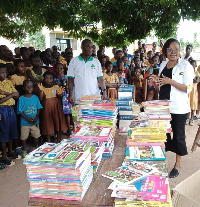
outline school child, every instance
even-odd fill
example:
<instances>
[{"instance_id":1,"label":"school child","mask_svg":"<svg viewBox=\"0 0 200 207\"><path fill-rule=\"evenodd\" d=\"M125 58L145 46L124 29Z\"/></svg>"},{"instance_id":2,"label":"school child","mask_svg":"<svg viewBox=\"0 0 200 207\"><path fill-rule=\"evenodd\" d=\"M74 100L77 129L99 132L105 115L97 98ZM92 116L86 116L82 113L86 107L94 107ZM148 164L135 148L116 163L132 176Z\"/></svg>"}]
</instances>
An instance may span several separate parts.
<instances>
[{"instance_id":1,"label":"school child","mask_svg":"<svg viewBox=\"0 0 200 207\"><path fill-rule=\"evenodd\" d=\"M191 113L189 113L188 118L186 122L187 125L188 123L188 121L190 126L194 126L194 115L196 110L197 112L198 108L198 95L197 84L199 83L199 79L200 75L198 71L195 71L196 66L197 68L196 62L197 61L193 60L191 61L190 62L190 63L193 67L194 68L195 76L193 80L193 87L191 93L189 95L191 111Z\"/></svg>"},{"instance_id":2,"label":"school child","mask_svg":"<svg viewBox=\"0 0 200 207\"><path fill-rule=\"evenodd\" d=\"M158 61L158 56L153 56L151 60L151 65L146 68L145 74L150 74L150 76L153 72L156 67L157 69Z\"/></svg>"},{"instance_id":3,"label":"school child","mask_svg":"<svg viewBox=\"0 0 200 207\"><path fill-rule=\"evenodd\" d=\"M46 69L42 68L42 63L41 58L37 55L33 53L33 54L30 55L30 58L31 64L33 67L32 69L28 69L26 72L27 74L27 78L34 81L33 82L33 83L37 82L41 82L43 79L43 75L46 71Z\"/></svg>"},{"instance_id":4,"label":"school child","mask_svg":"<svg viewBox=\"0 0 200 207\"><path fill-rule=\"evenodd\" d=\"M64 69L63 64L59 63L58 62L55 66L55 70L56 74L54 80L56 84L56 85L60 86L65 87L65 91L63 93L62 103L63 105L63 112L65 115L66 122L68 130L68 134L69 132L70 134L73 129L73 125L72 112L72 105L68 102L68 98L69 94L67 93L68 89L68 84L67 77L68 76L64 75Z\"/></svg>"},{"instance_id":5,"label":"school child","mask_svg":"<svg viewBox=\"0 0 200 207\"><path fill-rule=\"evenodd\" d=\"M35 148L38 148L38 140L41 135L40 136L39 121L39 115L40 109L42 109L43 108L37 96L33 94L33 82L30 80L25 80L23 83L24 94L20 96L20 97L17 104L17 114L21 114L20 115L21 135L20 138L22 142L22 148L23 152L22 153L22 158L23 156L24 158L27 153L26 148L26 141L29 136L29 132L34 139Z\"/></svg>"},{"instance_id":6,"label":"school child","mask_svg":"<svg viewBox=\"0 0 200 207\"><path fill-rule=\"evenodd\" d=\"M56 133L57 133L58 142L62 141L61 140L61 132L67 130L67 127L60 98L62 98L63 91L66 89L61 87L54 85L54 78L52 73L48 71L47 71L43 74L44 78L43 83L38 83L38 88L39 86L40 92L39 97L42 102L43 110L42 108L40 116L41 122L41 133L42 135L46 135L48 143L49 141L50 143L50 136Z\"/></svg>"},{"instance_id":7,"label":"school child","mask_svg":"<svg viewBox=\"0 0 200 207\"><path fill-rule=\"evenodd\" d=\"M164 61L166 61L166 56L163 52L159 57L159 60L160 64Z\"/></svg>"},{"instance_id":8,"label":"school child","mask_svg":"<svg viewBox=\"0 0 200 207\"><path fill-rule=\"evenodd\" d=\"M20 47L20 52L23 60L25 63L25 70L27 71L29 69L33 68L33 65L32 67L30 59L29 56L30 58L30 53L28 49L29 48L23 47L21 49Z\"/></svg>"},{"instance_id":9,"label":"school child","mask_svg":"<svg viewBox=\"0 0 200 207\"><path fill-rule=\"evenodd\" d=\"M10 52L9 48L5 45L0 45L0 63L5 64L9 63L13 64L13 61L10 60Z\"/></svg>"},{"instance_id":10,"label":"school child","mask_svg":"<svg viewBox=\"0 0 200 207\"><path fill-rule=\"evenodd\" d=\"M144 80L148 81L147 82L147 94L146 101L150 101L158 99L158 95L157 91L158 91L157 85L156 85L150 80L151 74L147 73L144 76ZM154 75L158 75L159 73L159 68L155 68L154 67L153 72L152 74Z\"/></svg>"},{"instance_id":11,"label":"school child","mask_svg":"<svg viewBox=\"0 0 200 207\"><path fill-rule=\"evenodd\" d=\"M124 62L122 60L118 60L117 63L117 73L119 80L119 85L127 84L126 74L124 72Z\"/></svg>"},{"instance_id":12,"label":"school child","mask_svg":"<svg viewBox=\"0 0 200 207\"><path fill-rule=\"evenodd\" d=\"M147 54L147 59L149 59L145 61L145 65L146 65L148 66L146 67L151 66L151 60L153 56L153 52L152 51L148 51Z\"/></svg>"},{"instance_id":13,"label":"school child","mask_svg":"<svg viewBox=\"0 0 200 207\"><path fill-rule=\"evenodd\" d=\"M106 72L105 70L106 56L100 56L99 58L100 64L101 62L102 71L103 73Z\"/></svg>"},{"instance_id":14,"label":"school child","mask_svg":"<svg viewBox=\"0 0 200 207\"><path fill-rule=\"evenodd\" d=\"M50 52L44 51L40 53L40 57L43 63L42 67L55 74L54 67L52 64L53 62L53 58Z\"/></svg>"},{"instance_id":15,"label":"school child","mask_svg":"<svg viewBox=\"0 0 200 207\"><path fill-rule=\"evenodd\" d=\"M23 60L19 59L17 59L14 63L14 65L16 69L16 74L12 75L10 79L13 84L19 93L21 96L22 94L22 87L23 83L26 78L25 73L25 64Z\"/></svg>"},{"instance_id":16,"label":"school child","mask_svg":"<svg viewBox=\"0 0 200 207\"><path fill-rule=\"evenodd\" d=\"M137 56L133 58L131 62L131 65L130 70L132 74L134 72L134 68L137 67L141 67L141 64L140 57L137 57Z\"/></svg>"},{"instance_id":17,"label":"school child","mask_svg":"<svg viewBox=\"0 0 200 207\"><path fill-rule=\"evenodd\" d=\"M117 75L117 74L112 72L113 68L112 62L110 61L108 61L105 63L106 73L104 73L104 79L106 83L107 91L108 89L107 96L112 99L117 99L118 95L117 97L117 88L119 83L119 79Z\"/></svg>"},{"instance_id":18,"label":"school child","mask_svg":"<svg viewBox=\"0 0 200 207\"><path fill-rule=\"evenodd\" d=\"M46 71L46 69L42 68L42 62L40 57L34 53L30 55L30 60L33 67L34 68L28 69L26 72L27 76L27 80L28 79L33 81L34 89L34 94L39 95L39 89L37 85L38 82L42 82L43 78L43 75Z\"/></svg>"},{"instance_id":19,"label":"school child","mask_svg":"<svg viewBox=\"0 0 200 207\"><path fill-rule=\"evenodd\" d=\"M135 72L131 73L131 78L129 83L130 85L134 85L135 87L135 99L136 103L141 103L143 100L143 96L142 92L143 88L143 75L141 73L141 69L140 67L136 67L135 66L134 71Z\"/></svg>"},{"instance_id":20,"label":"school child","mask_svg":"<svg viewBox=\"0 0 200 207\"><path fill-rule=\"evenodd\" d=\"M124 63L124 71L126 79L129 80L130 76L129 64L128 66L129 62L128 56L124 56L123 55L122 60Z\"/></svg>"},{"instance_id":21,"label":"school child","mask_svg":"<svg viewBox=\"0 0 200 207\"><path fill-rule=\"evenodd\" d=\"M5 165L10 165L8 166L14 165L14 162L10 162L12 161L7 157L17 158L16 154L12 152L12 140L16 140L18 138L18 134L17 125L16 115L14 111L15 100L13 99L17 99L19 97L19 93L17 91L14 87L11 81L6 79L7 73L7 72L6 68L4 64L0 64L0 139L2 156L1 163L0 168L0 170L2 166L5 167ZM8 156L6 153L6 145L7 141L9 143L8 148Z\"/></svg>"}]
</instances>

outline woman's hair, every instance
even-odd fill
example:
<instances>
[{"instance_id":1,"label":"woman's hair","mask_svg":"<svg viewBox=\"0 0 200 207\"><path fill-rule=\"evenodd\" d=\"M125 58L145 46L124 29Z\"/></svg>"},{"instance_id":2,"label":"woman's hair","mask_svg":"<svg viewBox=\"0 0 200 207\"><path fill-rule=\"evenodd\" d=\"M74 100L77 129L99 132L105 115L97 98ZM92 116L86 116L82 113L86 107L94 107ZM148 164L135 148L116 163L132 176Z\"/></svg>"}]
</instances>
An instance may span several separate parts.
<instances>
[{"instance_id":1,"label":"woman's hair","mask_svg":"<svg viewBox=\"0 0 200 207\"><path fill-rule=\"evenodd\" d=\"M112 65L112 62L110 61L106 61L105 66L106 69L109 65Z\"/></svg>"},{"instance_id":2,"label":"woman's hair","mask_svg":"<svg viewBox=\"0 0 200 207\"><path fill-rule=\"evenodd\" d=\"M167 40L164 45L162 49L162 51L166 56L167 54L167 48L169 48L169 47L172 42L176 42L179 46L180 48L180 44L179 41L173 38L171 38Z\"/></svg>"}]
</instances>

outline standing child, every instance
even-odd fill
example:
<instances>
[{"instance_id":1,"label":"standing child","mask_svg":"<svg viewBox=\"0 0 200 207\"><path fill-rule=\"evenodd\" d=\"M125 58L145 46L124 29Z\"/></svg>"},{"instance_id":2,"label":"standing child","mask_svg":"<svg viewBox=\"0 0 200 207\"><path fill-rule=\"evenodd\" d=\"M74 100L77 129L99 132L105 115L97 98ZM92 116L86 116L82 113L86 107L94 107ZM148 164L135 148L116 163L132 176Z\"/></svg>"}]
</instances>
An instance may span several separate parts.
<instances>
[{"instance_id":1,"label":"standing child","mask_svg":"<svg viewBox=\"0 0 200 207\"><path fill-rule=\"evenodd\" d=\"M153 56L151 60L151 65L146 68L145 74L151 74L149 75L153 74L154 69L157 68L158 62L159 57L157 56Z\"/></svg>"},{"instance_id":2,"label":"standing child","mask_svg":"<svg viewBox=\"0 0 200 207\"><path fill-rule=\"evenodd\" d=\"M196 110L197 112L198 108L198 94L197 85L199 82L199 77L200 75L198 71L195 71L196 66L197 68L196 62L197 61L193 60L191 61L190 62L190 63L193 67L194 68L195 76L193 80L193 87L191 93L189 95L190 101L191 113L189 113L188 118L186 122L187 125L188 123L188 121L190 126L194 126L194 115Z\"/></svg>"},{"instance_id":3,"label":"standing child","mask_svg":"<svg viewBox=\"0 0 200 207\"><path fill-rule=\"evenodd\" d=\"M40 136L39 121L39 115L40 109L42 109L39 99L36 95L33 95L33 82L30 80L25 80L23 83L23 88L25 92L24 95L20 96L17 106L17 113L21 115L20 123L21 125L21 136L20 138L22 142L22 147L23 153L22 155L24 158L27 153L26 148L26 141L29 136L29 132L34 139L35 148L38 148L38 139L41 135Z\"/></svg>"},{"instance_id":4,"label":"standing child","mask_svg":"<svg viewBox=\"0 0 200 207\"><path fill-rule=\"evenodd\" d=\"M141 103L143 100L142 89L143 89L142 85L143 87L143 74L142 76L140 67L136 67L135 66L134 71L131 75L130 83L128 84L136 86L135 87L135 99L136 103Z\"/></svg>"},{"instance_id":5,"label":"standing child","mask_svg":"<svg viewBox=\"0 0 200 207\"><path fill-rule=\"evenodd\" d=\"M44 79L43 84L38 82L38 86L40 90L40 95L39 97L42 102L43 108L41 111L41 133L42 135L46 135L48 143L49 141L50 143L50 136L56 133L57 133L58 141L59 143L61 140L61 132L67 130L67 127L62 107L60 98L62 97L63 91L66 89L53 84L54 82L53 74L48 71L44 73Z\"/></svg>"},{"instance_id":6,"label":"standing child","mask_svg":"<svg viewBox=\"0 0 200 207\"><path fill-rule=\"evenodd\" d=\"M63 97L62 101L63 107L63 112L65 115L66 122L68 130L68 134L69 132L70 134L73 129L72 111L72 106L68 101L68 96L69 96L66 91L68 90L67 77L68 76L64 75L64 69L63 64L59 63L58 62L55 66L55 70L56 74L54 79L56 84L56 85L60 86L65 87L65 91L63 93Z\"/></svg>"},{"instance_id":7,"label":"standing child","mask_svg":"<svg viewBox=\"0 0 200 207\"><path fill-rule=\"evenodd\" d=\"M124 72L124 62L122 60L118 60L117 63L117 72L118 70L117 74L119 79L119 83L120 85L127 84L126 74Z\"/></svg>"},{"instance_id":8,"label":"standing child","mask_svg":"<svg viewBox=\"0 0 200 207\"><path fill-rule=\"evenodd\" d=\"M27 75L27 79L28 79L33 81L34 89L34 93L37 95L39 95L39 88L37 87L37 83L40 82L42 82L43 78L43 75L46 71L46 69L42 68L42 62L40 56L38 56L38 55L34 53L30 55L30 60L33 67L34 68L29 69L26 71Z\"/></svg>"},{"instance_id":9,"label":"standing child","mask_svg":"<svg viewBox=\"0 0 200 207\"><path fill-rule=\"evenodd\" d=\"M106 86L108 90L107 94L109 98L113 99L117 99L117 89L119 81L119 79L117 75L117 74L112 72L113 68L112 62L110 61L108 61L105 63L106 73L104 73L104 77L106 84Z\"/></svg>"},{"instance_id":10,"label":"standing child","mask_svg":"<svg viewBox=\"0 0 200 207\"><path fill-rule=\"evenodd\" d=\"M23 60L19 59L17 59L14 63L15 68L16 66L16 74L15 74L11 76L11 80L13 84L21 96L22 94L22 89L23 83L26 78L25 73L25 64Z\"/></svg>"},{"instance_id":11,"label":"standing child","mask_svg":"<svg viewBox=\"0 0 200 207\"><path fill-rule=\"evenodd\" d=\"M14 111L15 100L12 98L18 98L19 94L14 87L11 81L6 79L7 73L7 72L6 68L4 64L0 64L0 141L1 145L2 159L0 162L6 165L12 165L11 160L8 157L12 157L16 158L12 152L12 140L14 140L18 138L18 134L17 125L16 115ZM9 142L8 153L9 154L7 158L6 151L6 142ZM0 169L1 167L3 165L0 165Z\"/></svg>"}]
</instances>

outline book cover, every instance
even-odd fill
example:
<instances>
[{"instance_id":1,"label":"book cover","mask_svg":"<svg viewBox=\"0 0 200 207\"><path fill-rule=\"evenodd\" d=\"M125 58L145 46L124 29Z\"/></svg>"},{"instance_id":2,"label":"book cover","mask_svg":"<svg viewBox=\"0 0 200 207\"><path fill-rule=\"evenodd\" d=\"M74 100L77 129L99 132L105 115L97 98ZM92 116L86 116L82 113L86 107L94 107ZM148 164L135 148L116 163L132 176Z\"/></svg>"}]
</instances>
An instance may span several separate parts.
<instances>
[{"instance_id":1,"label":"book cover","mask_svg":"<svg viewBox=\"0 0 200 207\"><path fill-rule=\"evenodd\" d=\"M133 147L126 147L125 150L125 159L127 159L133 161L135 160L140 161L146 160L147 161L164 160L166 160L166 157L164 152L161 146L135 146Z\"/></svg>"}]
</instances>

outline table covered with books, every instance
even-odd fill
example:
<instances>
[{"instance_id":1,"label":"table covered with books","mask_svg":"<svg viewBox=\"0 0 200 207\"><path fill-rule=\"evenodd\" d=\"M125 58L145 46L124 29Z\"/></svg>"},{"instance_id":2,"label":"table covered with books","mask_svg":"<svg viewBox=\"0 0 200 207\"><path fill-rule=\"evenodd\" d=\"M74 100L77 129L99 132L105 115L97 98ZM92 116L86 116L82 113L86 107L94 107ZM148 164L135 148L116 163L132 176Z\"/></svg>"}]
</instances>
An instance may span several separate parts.
<instances>
[{"instance_id":1,"label":"table covered with books","mask_svg":"<svg viewBox=\"0 0 200 207\"><path fill-rule=\"evenodd\" d=\"M140 107L132 101L133 86L122 86L119 92L118 99L115 103L112 101L101 101L99 96L82 97L76 109L76 113L79 123L77 130L71 135L70 139L65 139L58 143L46 143L26 156L24 160L27 171L27 178L30 184L29 199L29 205L36 206L139 206L152 206L172 207L168 178L168 167L165 154L163 149L166 138L166 133L171 131L170 121L171 117L169 111L169 102L165 101L155 101L143 103L144 112L139 112ZM117 116L119 120L119 129L116 130Z\"/></svg>"}]
</instances>

